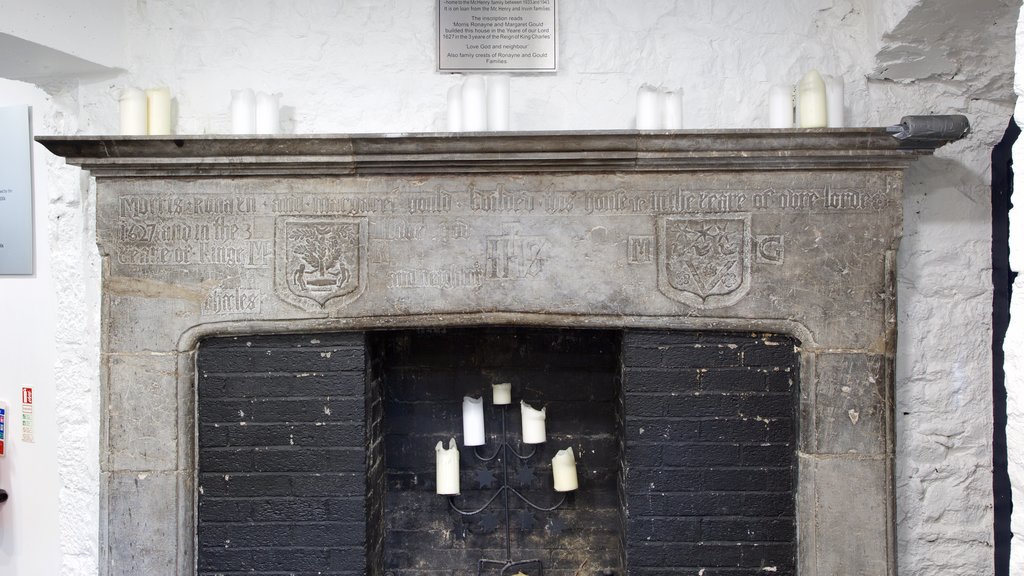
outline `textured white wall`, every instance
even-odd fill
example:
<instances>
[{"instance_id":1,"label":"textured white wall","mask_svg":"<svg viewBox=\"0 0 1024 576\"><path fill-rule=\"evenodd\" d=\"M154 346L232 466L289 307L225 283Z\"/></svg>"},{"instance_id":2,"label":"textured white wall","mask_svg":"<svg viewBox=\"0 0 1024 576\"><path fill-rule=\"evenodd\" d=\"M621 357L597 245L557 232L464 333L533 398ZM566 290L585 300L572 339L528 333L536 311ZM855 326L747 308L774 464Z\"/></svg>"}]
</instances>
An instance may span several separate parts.
<instances>
[{"instance_id":1,"label":"textured white wall","mask_svg":"<svg viewBox=\"0 0 1024 576\"><path fill-rule=\"evenodd\" d=\"M764 100L771 83L794 82L809 67L847 80L848 125L886 125L909 113L967 113L975 127L971 137L915 164L907 174L905 239L899 253L900 336L896 396L898 536L900 575L981 574L992 572L991 475L989 153L1012 113L1012 41L992 31L1013 30L1017 2L981 0L958 12L956 0L903 1L890 5L873 0L766 0L740 3L709 0L560 0L560 70L557 74L516 76L512 82L512 126L513 130L631 128L635 90L643 81L686 89L686 128L736 128L764 126L767 116ZM124 86L169 85L177 100L178 133L226 133L231 88L284 92L286 129L295 133L442 131L445 93L460 78L434 73L433 2L397 0L242 1L150 0L130 3L126 17L125 76L55 91L52 131L97 134L117 131L117 95ZM59 397L63 574L95 574L97 468L95 451L75 452L80 442L96 444L96 423L82 414L97 405L95 297L97 258L92 247L89 198L71 170L51 168L50 222L58 305L68 323L59 325L56 375ZM941 74L910 67L896 82L879 73L880 64L892 65L893 47L939 41L926 25L983 8L985 22L969 20L941 55L956 71Z\"/></svg>"},{"instance_id":2,"label":"textured white wall","mask_svg":"<svg viewBox=\"0 0 1024 576\"><path fill-rule=\"evenodd\" d=\"M123 23L127 3L123 0L90 0L86 2L75 0L0 0L0 33L18 37L108 67L119 67L123 65L124 44Z\"/></svg>"},{"instance_id":3,"label":"textured white wall","mask_svg":"<svg viewBox=\"0 0 1024 576\"><path fill-rule=\"evenodd\" d=\"M95 533L98 486L85 483L94 482L98 471L96 384L97 340L94 325L88 330L82 319L99 317L97 300L77 299L96 278L83 282L75 271L94 265L95 256L83 260L83 244L86 240L81 196L75 194L80 172L48 154L41 145L34 145L35 275L0 278L0 400L9 404L7 456L0 458L0 487L9 491L10 499L0 506L0 574L14 576L58 574L63 552L69 555L68 542L83 544L78 554L95 565ZM64 119L71 117L60 111L53 98L31 85L0 79L0 105L31 105L33 129L38 135L66 130ZM74 402L86 405L68 430L58 430L57 404L68 404L63 395L82 389L66 379L72 378L93 388ZM22 387L34 388L34 443L22 443L20 392ZM74 363L78 368L58 379L59 368ZM63 534L58 523L58 507L63 520L78 525L65 525ZM60 472L77 485L60 484ZM62 421L68 411L61 410Z\"/></svg>"},{"instance_id":4,"label":"textured white wall","mask_svg":"<svg viewBox=\"0 0 1024 576\"><path fill-rule=\"evenodd\" d=\"M1024 513L1019 512L1024 505L1024 202L1021 198L1024 192L1024 143L1024 137L1014 144L1015 173L1014 184L1016 198L1015 205L1010 212L1010 267L1019 274L1013 286L1010 323L1004 344L1008 416L1007 435L1008 468L1012 485L1012 498L1016 506L1016 511L1011 520L1011 528L1018 541L1024 534ZM1015 117L1019 125L1024 126L1024 11L1017 26L1016 43L1015 91L1018 98ZM1024 546L1017 542L1011 549L1011 574L1024 574Z\"/></svg>"}]
</instances>

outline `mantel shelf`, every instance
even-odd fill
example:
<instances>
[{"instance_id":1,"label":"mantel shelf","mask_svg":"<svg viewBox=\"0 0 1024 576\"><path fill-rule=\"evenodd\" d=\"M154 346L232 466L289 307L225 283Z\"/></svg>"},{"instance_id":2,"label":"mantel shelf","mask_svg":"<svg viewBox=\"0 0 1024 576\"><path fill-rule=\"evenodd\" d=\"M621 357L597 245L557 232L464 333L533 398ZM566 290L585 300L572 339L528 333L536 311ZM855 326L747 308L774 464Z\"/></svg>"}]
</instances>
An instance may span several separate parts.
<instances>
[{"instance_id":1,"label":"mantel shelf","mask_svg":"<svg viewBox=\"0 0 1024 576\"><path fill-rule=\"evenodd\" d=\"M799 170L864 170L904 168L918 156L930 154L947 141L898 141L883 128L852 128L846 129L530 132L242 136L229 135L133 136L43 136L36 139L52 152L100 177L173 177L316 176L486 173L653 172Z\"/></svg>"}]
</instances>

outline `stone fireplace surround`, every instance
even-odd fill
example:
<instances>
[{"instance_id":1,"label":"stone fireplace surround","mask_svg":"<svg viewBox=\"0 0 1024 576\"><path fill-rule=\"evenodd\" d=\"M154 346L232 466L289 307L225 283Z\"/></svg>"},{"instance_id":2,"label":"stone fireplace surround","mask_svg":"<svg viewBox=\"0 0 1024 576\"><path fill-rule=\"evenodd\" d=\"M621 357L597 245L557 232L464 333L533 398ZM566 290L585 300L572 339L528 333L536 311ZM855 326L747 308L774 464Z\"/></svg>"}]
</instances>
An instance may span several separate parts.
<instances>
[{"instance_id":1,"label":"stone fireplace surround","mask_svg":"<svg viewBox=\"0 0 1024 576\"><path fill-rule=\"evenodd\" d=\"M461 326L528 326L760 332L787 335L800 342L796 565L800 574L895 574L892 415L895 324L894 254L900 238L903 168L940 142L898 143L880 129L840 130L552 133L274 137L46 137L40 142L97 178L97 232L103 268L102 574L195 574L196 489L195 356L199 341L210 336Z\"/></svg>"}]
</instances>

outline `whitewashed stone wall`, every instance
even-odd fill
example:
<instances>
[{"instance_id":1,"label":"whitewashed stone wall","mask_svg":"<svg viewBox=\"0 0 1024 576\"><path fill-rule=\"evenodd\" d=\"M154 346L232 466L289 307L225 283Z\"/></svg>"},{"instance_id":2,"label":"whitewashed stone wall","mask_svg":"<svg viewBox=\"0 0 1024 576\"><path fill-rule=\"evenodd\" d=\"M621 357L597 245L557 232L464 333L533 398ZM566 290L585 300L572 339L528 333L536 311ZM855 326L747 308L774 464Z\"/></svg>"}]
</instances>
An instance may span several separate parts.
<instances>
[{"instance_id":1,"label":"whitewashed stone wall","mask_svg":"<svg viewBox=\"0 0 1024 576\"><path fill-rule=\"evenodd\" d=\"M1024 498L1024 202L1021 198L1024 182L1024 139L1019 139L1014 147L1015 171L1014 186L1016 191L1015 206L1010 211L1010 267L1019 274L1013 286L1014 296L1011 302L1011 320L1004 344L1006 379L1008 424L1007 429L1008 465L1012 488L1012 497L1019 511ZM1015 117L1020 125L1024 116L1024 13L1021 13L1016 34L1016 64L1015 91L1018 97ZM1024 573L1024 546L1016 545L1011 548L1011 574ZM1011 527L1014 534L1024 534L1024 515L1019 512L1012 516Z\"/></svg>"},{"instance_id":2,"label":"whitewashed stone wall","mask_svg":"<svg viewBox=\"0 0 1024 576\"><path fill-rule=\"evenodd\" d=\"M953 68L905 68L896 76L888 75L897 48L935 41L925 23L945 19L958 2L947 0L882 6L871 0L830 0L741 2L645 0L560 1L560 73L513 78L512 127L519 130L630 128L635 90L643 81L686 89L686 128L739 128L765 125L764 98L772 82L794 82L808 68L845 77L849 125L886 125L909 113L966 113L975 127L970 137L917 164L909 171L905 205L905 236L899 258L900 335L897 382L897 493L900 575L992 573L989 225L989 153L1012 113L1012 39L991 32L1013 29L1018 6L996 0L969 4L985 17L970 21L943 54ZM299 133L436 131L444 128L444 94L460 78L434 73L433 2L311 0L306 2L151 0L126 3L126 75L83 83L79 88L49 87L55 98L51 127L54 133L111 133L117 131L117 96L123 86L169 85L177 100L178 132L192 134L227 132L230 89L242 87L283 92L287 131ZM61 432L64 574L95 574L96 507L92 504L99 478L93 452L72 453L83 436L95 440L99 431L81 412L98 404L95 311L98 259L91 245L90 198L74 174L55 166L50 220L53 256L65 269L56 281L67 324L58 337L63 360L57 368ZM1022 444L1024 433L1019 428L1010 439Z\"/></svg>"}]
</instances>

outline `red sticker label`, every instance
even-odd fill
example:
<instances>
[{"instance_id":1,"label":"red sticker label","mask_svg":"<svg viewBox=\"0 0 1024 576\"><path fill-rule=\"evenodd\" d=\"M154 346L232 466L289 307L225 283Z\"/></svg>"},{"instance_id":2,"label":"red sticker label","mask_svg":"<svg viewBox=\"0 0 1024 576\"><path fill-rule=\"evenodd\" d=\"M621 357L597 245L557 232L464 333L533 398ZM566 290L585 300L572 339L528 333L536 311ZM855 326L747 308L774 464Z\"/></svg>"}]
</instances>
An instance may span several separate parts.
<instances>
[{"instance_id":1,"label":"red sticker label","mask_svg":"<svg viewBox=\"0 0 1024 576\"><path fill-rule=\"evenodd\" d=\"M32 392L32 388L28 387L22 387L22 404L32 404L32 398L33 394Z\"/></svg>"}]
</instances>

